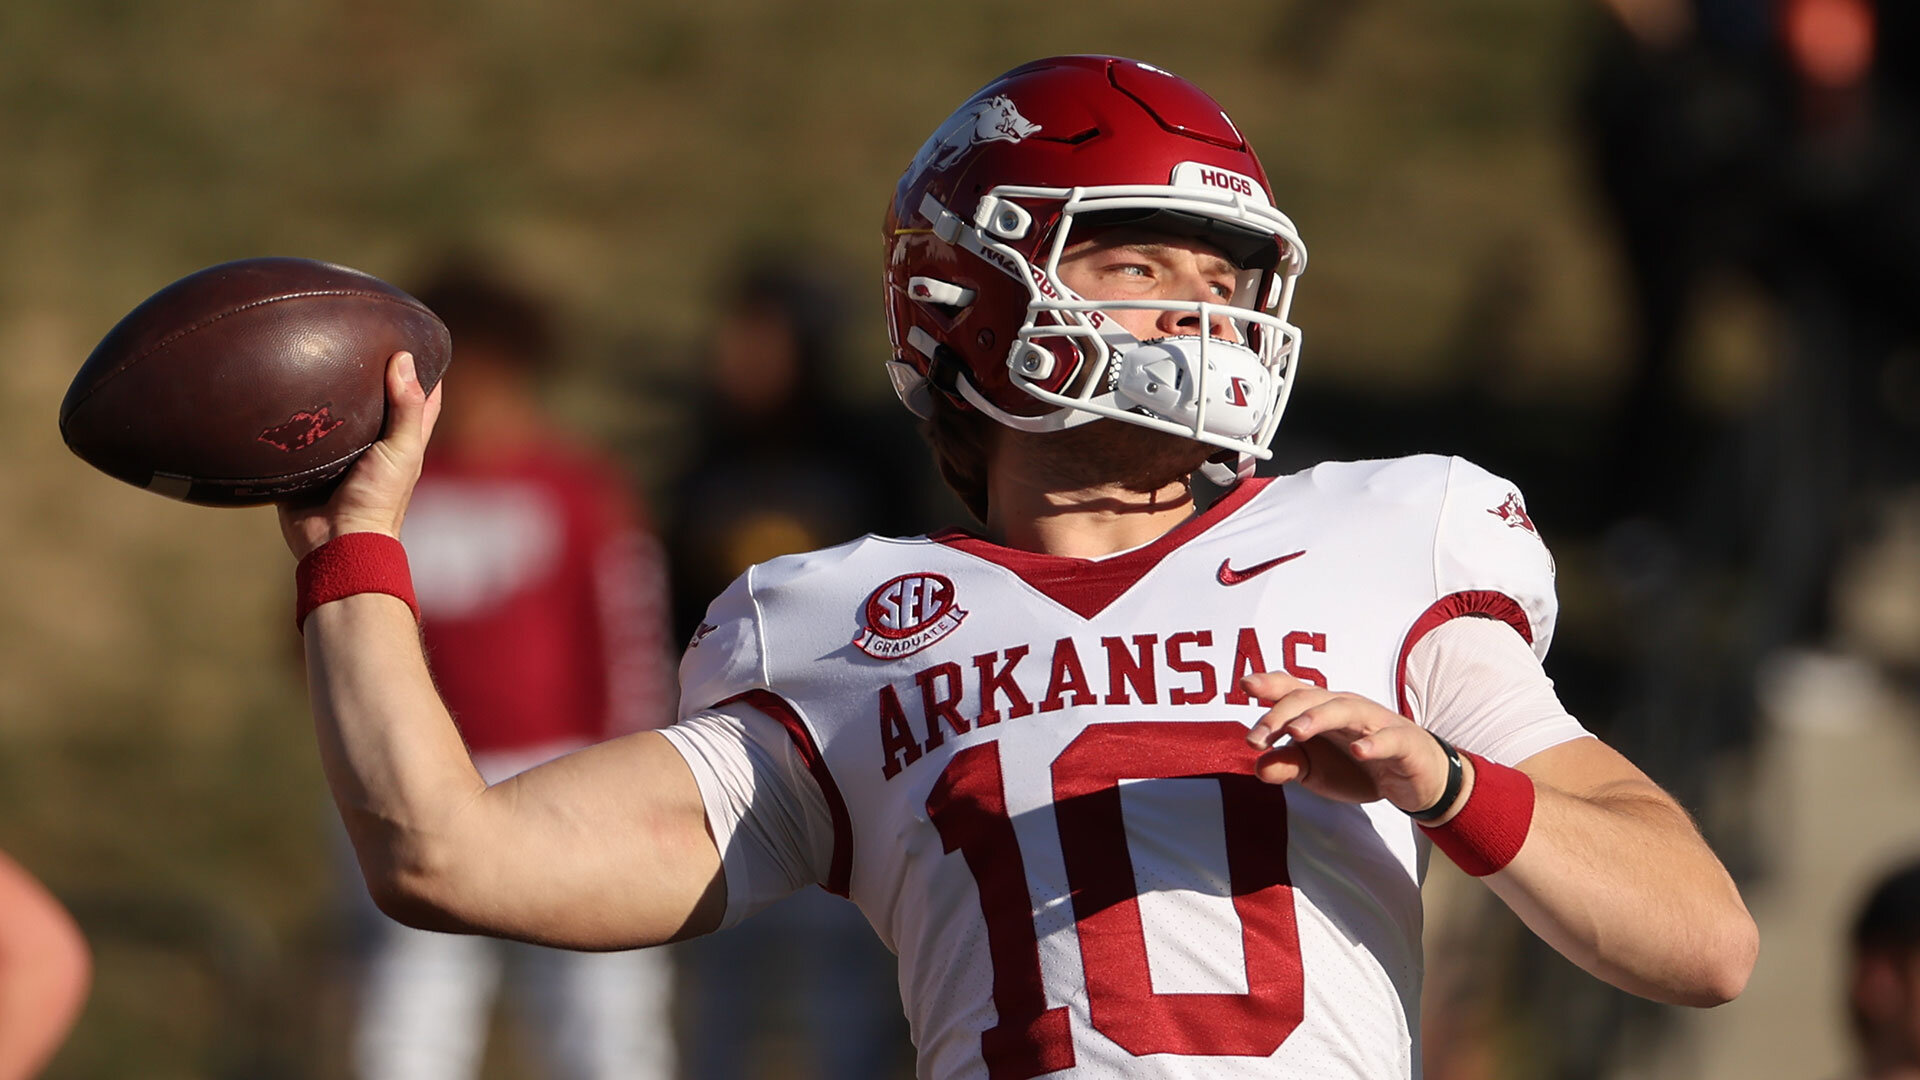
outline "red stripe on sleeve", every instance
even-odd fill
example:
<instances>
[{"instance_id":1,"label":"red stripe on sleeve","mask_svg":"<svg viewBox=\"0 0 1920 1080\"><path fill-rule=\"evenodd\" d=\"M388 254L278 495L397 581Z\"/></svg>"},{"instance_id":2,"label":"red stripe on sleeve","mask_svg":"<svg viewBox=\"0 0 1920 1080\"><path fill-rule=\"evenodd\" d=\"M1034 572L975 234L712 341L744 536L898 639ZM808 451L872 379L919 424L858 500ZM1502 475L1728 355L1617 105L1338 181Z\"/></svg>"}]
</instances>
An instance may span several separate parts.
<instances>
[{"instance_id":1,"label":"red stripe on sleeve","mask_svg":"<svg viewBox=\"0 0 1920 1080\"><path fill-rule=\"evenodd\" d=\"M1436 628L1453 619L1463 617L1481 617L1497 619L1511 625L1530 646L1534 639L1530 621L1521 605L1509 595L1491 590L1470 590L1453 593L1439 599L1417 618L1406 636L1398 657L1395 680L1398 709L1402 715L1412 719L1406 684L1410 656L1416 645Z\"/></svg>"},{"instance_id":2,"label":"red stripe on sleeve","mask_svg":"<svg viewBox=\"0 0 1920 1080\"><path fill-rule=\"evenodd\" d=\"M719 702L716 709L738 702L756 709L778 722L786 731L816 782L828 807L833 830L833 850L827 879L820 884L829 891L843 897L849 896L852 849L850 818L843 798L832 775L810 733L792 706L781 697L767 689L749 690Z\"/></svg>"}]
</instances>

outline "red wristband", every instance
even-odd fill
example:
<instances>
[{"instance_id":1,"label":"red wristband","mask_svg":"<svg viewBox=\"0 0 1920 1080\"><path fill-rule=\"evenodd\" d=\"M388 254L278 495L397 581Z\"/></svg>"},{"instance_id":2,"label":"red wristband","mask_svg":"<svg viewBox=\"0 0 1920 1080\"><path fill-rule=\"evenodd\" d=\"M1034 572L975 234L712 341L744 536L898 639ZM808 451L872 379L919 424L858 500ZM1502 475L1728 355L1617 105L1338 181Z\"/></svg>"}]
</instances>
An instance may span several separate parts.
<instances>
[{"instance_id":1,"label":"red wristband","mask_svg":"<svg viewBox=\"0 0 1920 1080\"><path fill-rule=\"evenodd\" d=\"M1474 765L1474 784L1465 804L1448 822L1436 827L1421 826L1428 838L1470 876L1487 876L1505 867L1518 854L1528 835L1535 803L1534 783L1526 773L1460 750Z\"/></svg>"},{"instance_id":2,"label":"red wristband","mask_svg":"<svg viewBox=\"0 0 1920 1080\"><path fill-rule=\"evenodd\" d=\"M296 570L296 628L303 632L305 619L317 606L352 595L369 592L388 593L406 602L418 623L420 617L405 550L399 539L374 531L342 534L313 550L301 559Z\"/></svg>"}]
</instances>

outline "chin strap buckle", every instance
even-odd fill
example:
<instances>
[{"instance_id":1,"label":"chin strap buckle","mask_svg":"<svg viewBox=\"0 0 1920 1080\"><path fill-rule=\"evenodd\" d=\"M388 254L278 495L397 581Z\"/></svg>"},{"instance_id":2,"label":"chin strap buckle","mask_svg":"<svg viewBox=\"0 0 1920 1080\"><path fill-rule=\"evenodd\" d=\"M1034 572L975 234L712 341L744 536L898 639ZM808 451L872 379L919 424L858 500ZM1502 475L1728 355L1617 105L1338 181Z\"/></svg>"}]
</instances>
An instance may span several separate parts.
<instances>
[{"instance_id":1,"label":"chin strap buckle","mask_svg":"<svg viewBox=\"0 0 1920 1080\"><path fill-rule=\"evenodd\" d=\"M1220 488L1229 489L1253 475L1257 462L1253 455L1242 452L1228 451L1214 455L1201 465L1199 472L1209 482Z\"/></svg>"}]
</instances>

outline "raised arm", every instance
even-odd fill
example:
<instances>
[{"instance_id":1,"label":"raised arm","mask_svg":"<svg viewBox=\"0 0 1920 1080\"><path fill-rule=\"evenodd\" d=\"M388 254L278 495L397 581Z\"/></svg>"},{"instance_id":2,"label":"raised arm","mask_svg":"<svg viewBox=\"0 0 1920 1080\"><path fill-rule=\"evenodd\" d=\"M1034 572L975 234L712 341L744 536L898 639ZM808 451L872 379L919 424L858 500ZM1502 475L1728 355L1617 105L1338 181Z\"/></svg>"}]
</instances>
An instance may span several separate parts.
<instances>
[{"instance_id":1,"label":"raised arm","mask_svg":"<svg viewBox=\"0 0 1920 1080\"><path fill-rule=\"evenodd\" d=\"M718 925L725 901L719 858L693 777L679 754L657 733L641 733L591 747L489 787L481 780L430 678L412 612L403 600L380 592L358 592L317 606L303 623L309 688L324 771L372 894L385 912L410 925L439 930L484 933L576 948L601 949L648 945L704 932ZM389 428L324 506L282 508L283 533L297 557L343 535L366 532L396 539L439 406L440 388L425 396L404 353L388 367Z\"/></svg>"}]
</instances>

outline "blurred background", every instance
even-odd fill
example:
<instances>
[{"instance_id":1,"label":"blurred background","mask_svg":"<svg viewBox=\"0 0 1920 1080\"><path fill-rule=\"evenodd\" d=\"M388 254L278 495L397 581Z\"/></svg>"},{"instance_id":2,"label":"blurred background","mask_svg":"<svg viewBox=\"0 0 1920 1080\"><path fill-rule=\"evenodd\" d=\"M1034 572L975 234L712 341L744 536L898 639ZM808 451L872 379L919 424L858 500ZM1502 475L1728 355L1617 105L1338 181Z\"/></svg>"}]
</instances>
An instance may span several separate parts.
<instances>
[{"instance_id":1,"label":"blurred background","mask_svg":"<svg viewBox=\"0 0 1920 1080\"><path fill-rule=\"evenodd\" d=\"M1852 1076L1847 926L1871 882L1920 850L1920 361L1915 324L1920 227L1916 12L1906 0L1226 0L1206 6L856 3L354 0L171 3L27 0L0 6L0 680L0 842L76 915L94 950L94 992L49 1077L326 1077L347 1075L357 957L289 628L290 566L270 512L187 508L93 474L60 445L54 415L69 378L113 321L167 281L224 259L276 253L341 261L410 288L452 256L486 266L549 307L559 342L542 403L569 433L614 455L666 547L681 633L738 562L880 529L919 530L959 518L925 473L882 376L878 225L898 172L945 114L995 73L1048 52L1111 52L1155 62L1206 86L1247 131L1313 254L1294 312L1308 346L1276 466L1417 451L1459 452L1517 480L1559 561L1563 627L1548 665L1570 707L1683 799L1739 877L1764 934L1760 967L1742 1000L1705 1014L1649 1006L1603 988L1550 954L1441 860L1432 872L1427 1060L1432 1079ZM791 1002L742 1022L715 969L796 999L818 983L778 962L796 924L823 938L836 916L793 909L788 930L728 956L681 956L676 1016L685 1076L847 1076L795 1049L822 1022ZM824 422L749 446L760 398L733 396L727 372L784 348L793 367L768 379ZM807 442L788 486L831 514L738 514L757 459ZM501 1011L480 1070L495 1078L542 1076L526 1032ZM716 1023L746 1062L708 1063Z\"/></svg>"}]
</instances>

